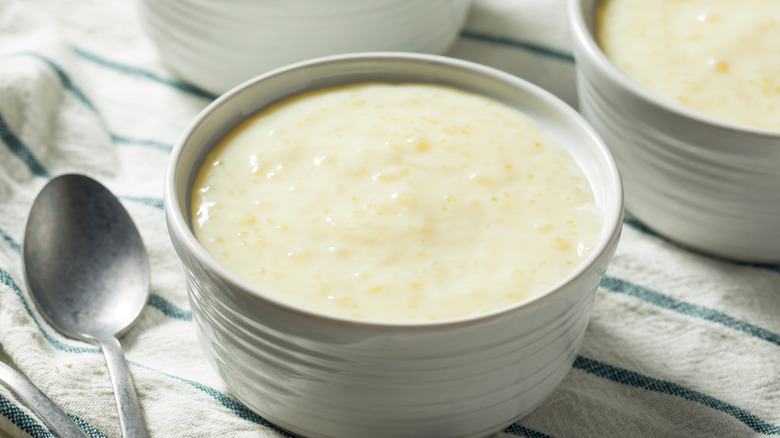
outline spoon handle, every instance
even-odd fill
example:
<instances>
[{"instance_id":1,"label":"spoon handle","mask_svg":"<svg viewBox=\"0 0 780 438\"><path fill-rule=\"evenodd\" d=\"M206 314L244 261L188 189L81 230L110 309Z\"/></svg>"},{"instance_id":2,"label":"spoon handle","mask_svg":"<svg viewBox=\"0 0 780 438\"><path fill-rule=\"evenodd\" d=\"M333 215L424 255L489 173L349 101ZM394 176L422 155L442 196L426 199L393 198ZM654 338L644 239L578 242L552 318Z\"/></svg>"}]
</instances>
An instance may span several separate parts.
<instances>
[{"instance_id":1,"label":"spoon handle","mask_svg":"<svg viewBox=\"0 0 780 438\"><path fill-rule=\"evenodd\" d=\"M104 339L98 339L105 358L115 395L123 437L144 438L149 436L140 407L130 372L120 344L116 336Z\"/></svg>"},{"instance_id":2,"label":"spoon handle","mask_svg":"<svg viewBox=\"0 0 780 438\"><path fill-rule=\"evenodd\" d=\"M38 388L23 375L3 362L0 362L0 378L15 394L21 398L23 402L35 412L56 437L65 438L87 438L86 434L49 398Z\"/></svg>"}]
</instances>

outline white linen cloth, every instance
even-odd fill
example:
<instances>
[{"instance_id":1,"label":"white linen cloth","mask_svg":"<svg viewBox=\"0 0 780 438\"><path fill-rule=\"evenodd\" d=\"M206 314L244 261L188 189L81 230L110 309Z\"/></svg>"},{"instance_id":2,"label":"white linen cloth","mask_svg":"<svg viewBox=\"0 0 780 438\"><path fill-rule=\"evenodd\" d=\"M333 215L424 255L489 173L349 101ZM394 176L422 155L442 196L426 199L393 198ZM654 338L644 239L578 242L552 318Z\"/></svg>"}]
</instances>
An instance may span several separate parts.
<instances>
[{"instance_id":1,"label":"white linen cloth","mask_svg":"<svg viewBox=\"0 0 780 438\"><path fill-rule=\"evenodd\" d=\"M152 437L275 437L287 435L236 402L204 359L194 331L181 269L167 234L161 202L163 181L170 149L183 129L214 97L178 81L166 68L140 25L135 3L127 0L0 0L0 359L24 373L72 417L92 437L120 437L112 389L102 355L96 347L60 336L40 315L26 290L20 253L24 224L30 202L49 176L73 171L93 176L118 195L136 223L149 251L152 283L149 301L135 327L121 339ZM686 251L627 218L618 252L599 290L582 349L566 379L540 407L498 436L551 437L743 437L780 434L780 267L731 263ZM564 0L475 0L465 30L449 55L494 66L534 82L576 107L576 88ZM8 437L49 436L43 424L6 389L0 385L0 433Z\"/></svg>"}]
</instances>

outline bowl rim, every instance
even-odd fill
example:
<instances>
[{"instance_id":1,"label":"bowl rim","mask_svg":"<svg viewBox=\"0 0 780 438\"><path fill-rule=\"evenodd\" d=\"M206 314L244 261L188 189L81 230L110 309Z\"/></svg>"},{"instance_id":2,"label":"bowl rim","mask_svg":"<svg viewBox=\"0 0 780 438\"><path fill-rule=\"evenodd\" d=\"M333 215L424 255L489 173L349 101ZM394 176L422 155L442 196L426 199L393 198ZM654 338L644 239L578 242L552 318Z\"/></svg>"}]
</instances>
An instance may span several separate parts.
<instances>
[{"instance_id":1,"label":"bowl rim","mask_svg":"<svg viewBox=\"0 0 780 438\"><path fill-rule=\"evenodd\" d=\"M599 46L586 19L586 6L592 2L594 13L597 6L602 0L568 0L568 18L570 27L572 31L572 41L575 47L574 53L577 64L581 62L577 57L578 52L575 46L580 46L587 58L598 71L621 89L646 103L675 116L702 124L737 133L764 137L770 139L780 140L780 129L763 128L737 123L703 114L678 104L662 97L641 85L613 64Z\"/></svg>"},{"instance_id":2,"label":"bowl rim","mask_svg":"<svg viewBox=\"0 0 780 438\"><path fill-rule=\"evenodd\" d=\"M589 273L600 263L604 263L604 270L608 266L621 234L624 211L624 200L622 180L616 163L607 146L596 132L577 111L553 94L523 79L489 66L445 56L407 52L360 52L315 58L281 67L262 74L240 84L220 96L204 108L179 136L170 155L164 184L164 209L170 238L178 243L193 257L231 287L242 292L243 296L259 300L285 311L336 324L396 330L443 328L496 319L518 310L553 299L559 292ZM217 262L199 243L179 206L177 179L178 164L191 135L204 120L210 117L211 113L247 88L268 78L313 65L334 62L365 61L373 58L390 62L394 59L417 62L434 62L488 76L521 88L535 99L540 99L557 113L572 121L590 140L595 154L608 170L608 174L600 177L609 193L602 209L602 226L598 240L590 255L565 277L544 291L510 305L484 312L453 318L420 321L382 320L349 317L325 312L291 303L272 294L258 289L239 277ZM187 179L191 182L191 169ZM609 203L610 196L615 200Z\"/></svg>"}]
</instances>

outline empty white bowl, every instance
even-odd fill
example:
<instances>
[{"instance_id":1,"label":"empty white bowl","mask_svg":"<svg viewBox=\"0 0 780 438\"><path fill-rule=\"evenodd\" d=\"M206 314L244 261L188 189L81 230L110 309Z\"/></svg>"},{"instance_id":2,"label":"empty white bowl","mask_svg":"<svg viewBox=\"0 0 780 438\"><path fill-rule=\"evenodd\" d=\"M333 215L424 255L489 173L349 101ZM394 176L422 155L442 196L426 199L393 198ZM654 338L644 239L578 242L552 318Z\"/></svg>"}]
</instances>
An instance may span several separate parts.
<instances>
[{"instance_id":1,"label":"empty white bowl","mask_svg":"<svg viewBox=\"0 0 780 438\"><path fill-rule=\"evenodd\" d=\"M539 405L554 389L570 369L585 332L595 292L617 246L622 223L622 188L617 168L604 144L577 112L551 94L516 77L485 66L439 56L404 53L367 53L320 58L273 71L247 82L218 98L197 117L174 147L165 186L165 211L171 239L184 265L194 320L206 354L234 397L266 419L294 433L311 437L416 437L485 436L501 430ZM495 311L456 319L421 323L379 322L334 316L298 307L248 285L211 258L194 237L189 212L192 181L205 155L226 132L251 114L277 100L307 90L363 81L416 82L443 84L491 97L521 109L567 149L584 172L605 218L596 245L589 257L570 275L540 295Z\"/></svg>"},{"instance_id":2,"label":"empty white bowl","mask_svg":"<svg viewBox=\"0 0 780 438\"><path fill-rule=\"evenodd\" d=\"M182 79L215 94L220 94L244 81L274 68L315 57L363 51L403 51L442 54L454 43L466 18L471 0L427 0L423 1L389 0L364 1L350 0L311 1L301 0L262 2L200 0L144 0L139 3L146 30L161 52L163 61Z\"/></svg>"},{"instance_id":3,"label":"empty white bowl","mask_svg":"<svg viewBox=\"0 0 780 438\"><path fill-rule=\"evenodd\" d=\"M580 111L606 142L618 162L625 185L627 211L652 229L691 249L726 258L748 262L780 263L780 131L743 126L699 114L658 96L643 88L613 65L600 49L594 35L594 12L599 0L570 0L569 11L573 33L573 47L576 60Z\"/></svg>"}]
</instances>

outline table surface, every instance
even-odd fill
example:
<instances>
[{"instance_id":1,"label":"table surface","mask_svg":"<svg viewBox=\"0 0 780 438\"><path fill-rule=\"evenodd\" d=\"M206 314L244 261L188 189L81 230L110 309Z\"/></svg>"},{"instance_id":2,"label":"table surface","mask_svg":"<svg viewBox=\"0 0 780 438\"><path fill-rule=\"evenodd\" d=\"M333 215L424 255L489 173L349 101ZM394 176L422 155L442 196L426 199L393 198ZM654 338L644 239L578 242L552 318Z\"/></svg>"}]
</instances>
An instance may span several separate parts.
<instances>
[{"instance_id":1,"label":"table surface","mask_svg":"<svg viewBox=\"0 0 780 438\"><path fill-rule=\"evenodd\" d=\"M181 82L167 69L139 23L135 2L124 0L0 0L0 347L0 359L22 371L94 437L120 436L110 383L101 353L94 346L62 337L45 322L29 298L22 271L20 248L27 210L36 192L54 174L79 171L97 178L118 195L137 224L150 254L152 282L150 300L136 326L122 340L151 433L153 437L287 436L234 400L203 357L196 338L181 269L167 235L162 206L162 186L170 151L180 133L214 97ZM538 409L499 435L534 437L720 437L780 435L780 267L731 263L687 251L630 218L625 220L620 247L599 289L583 345L569 375ZM564 0L475 0L463 32L448 55L500 68L542 86L576 108L576 82ZM40 421L6 389L0 386L0 432L8 436L48 436Z\"/></svg>"}]
</instances>

